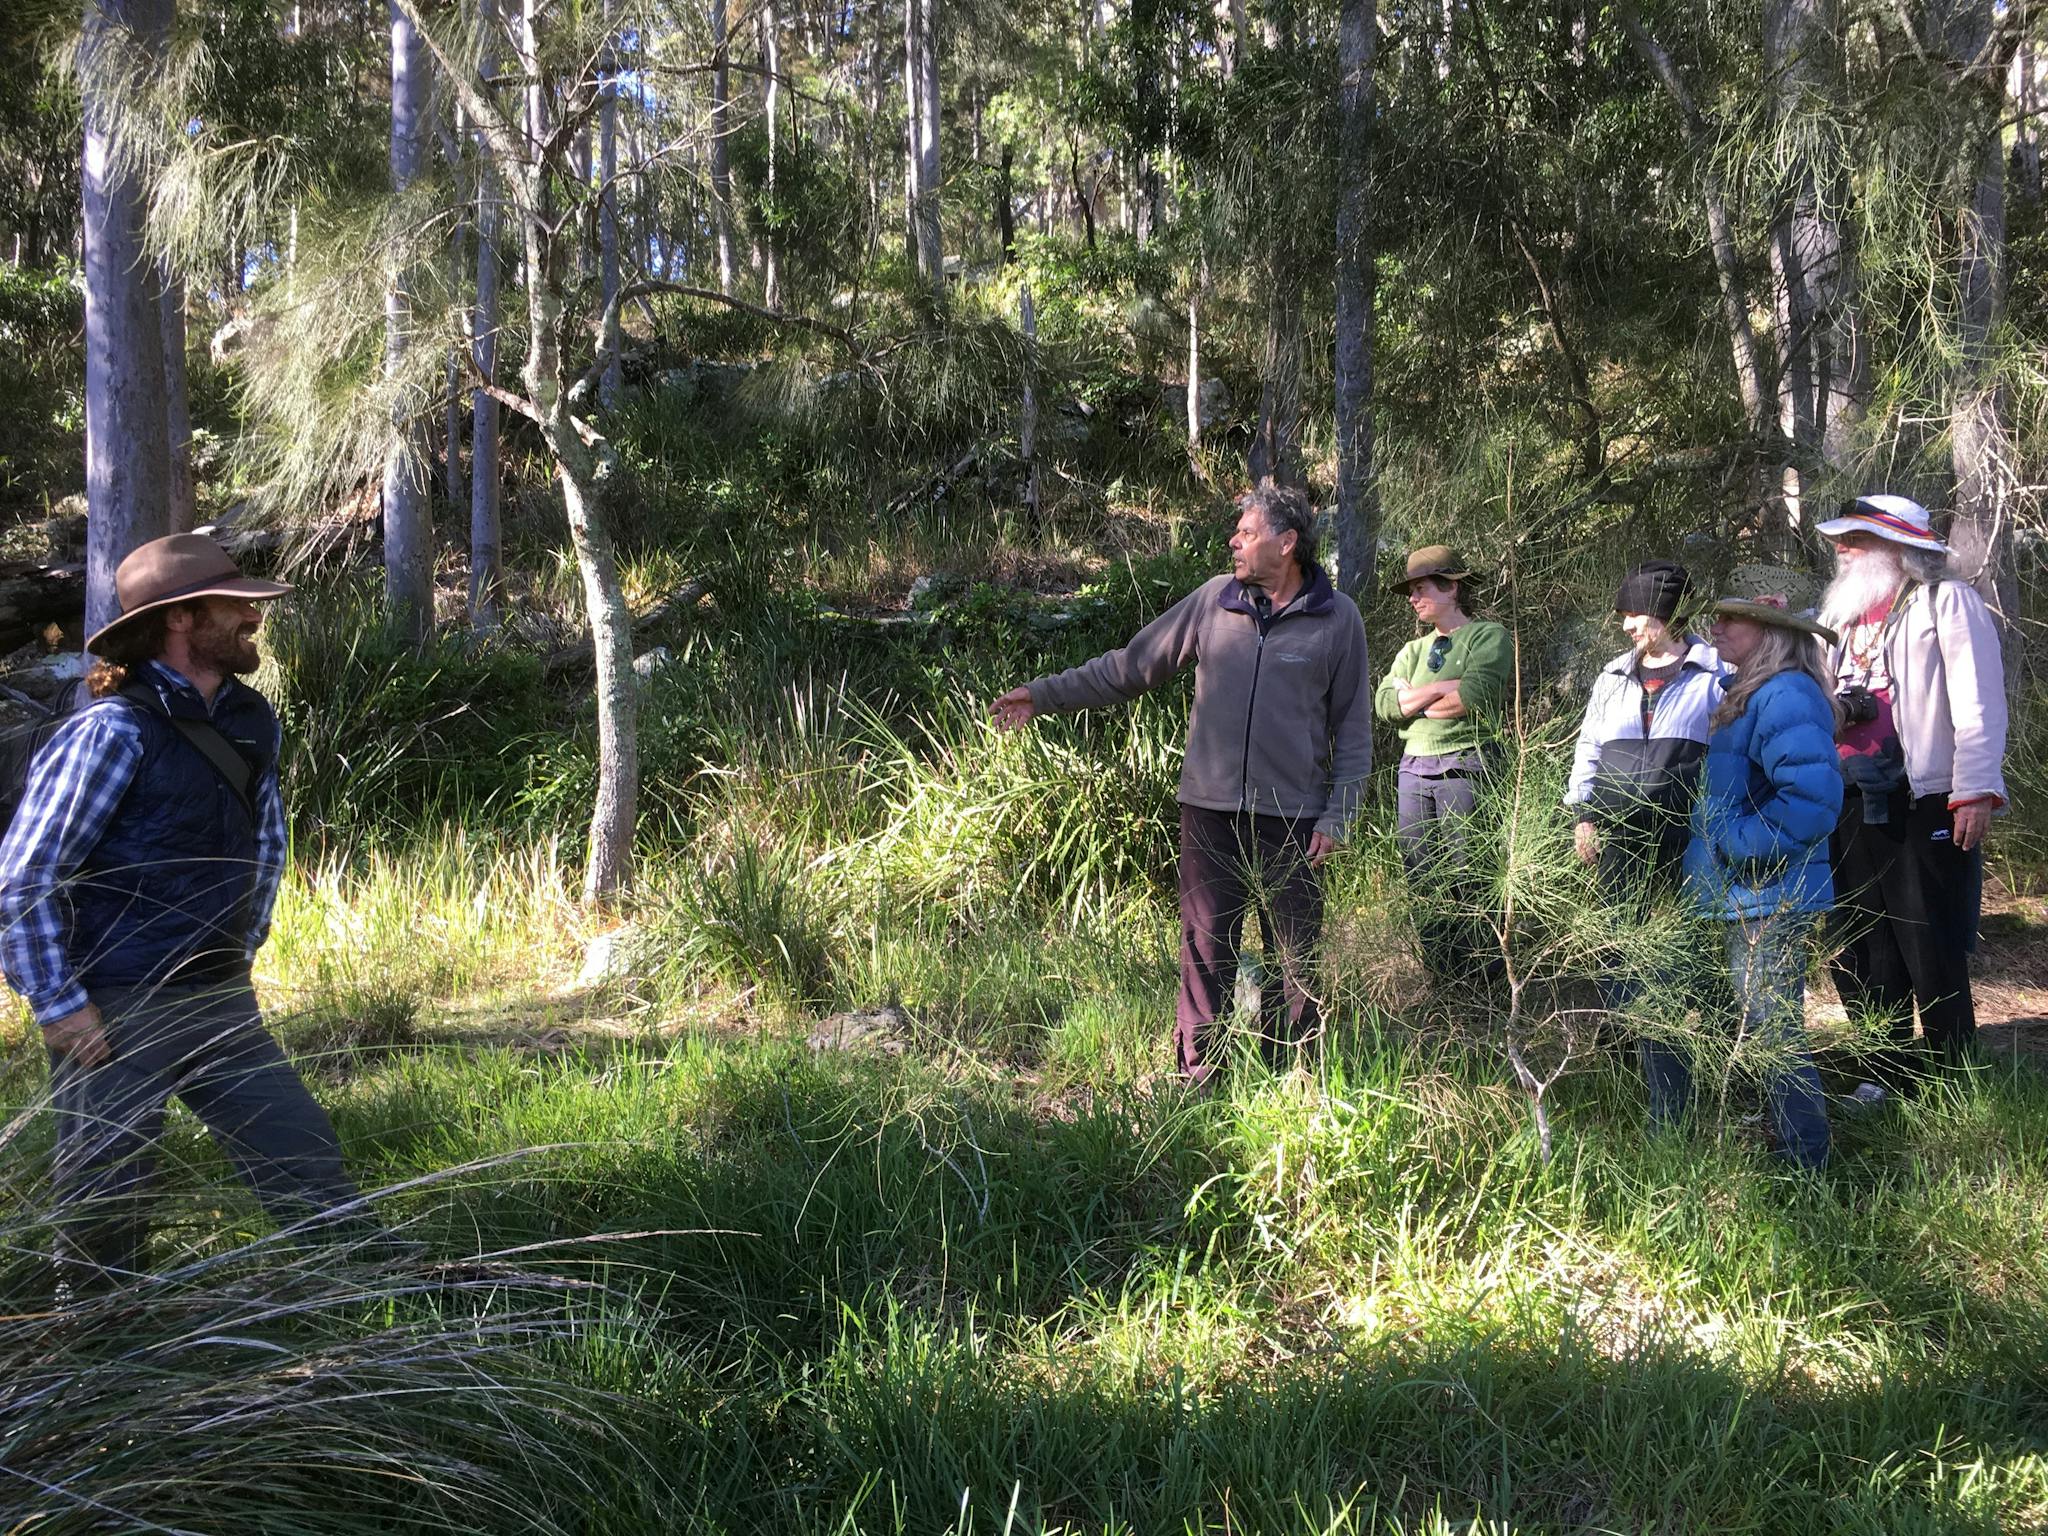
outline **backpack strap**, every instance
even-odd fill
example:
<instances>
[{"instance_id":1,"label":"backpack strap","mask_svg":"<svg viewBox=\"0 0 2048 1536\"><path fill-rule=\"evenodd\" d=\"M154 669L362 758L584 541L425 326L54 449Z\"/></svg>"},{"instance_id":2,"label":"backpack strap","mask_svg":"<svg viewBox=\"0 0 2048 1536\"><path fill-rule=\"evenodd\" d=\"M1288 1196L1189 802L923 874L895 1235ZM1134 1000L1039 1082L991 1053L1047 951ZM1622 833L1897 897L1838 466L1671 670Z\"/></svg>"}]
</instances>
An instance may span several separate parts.
<instances>
[{"instance_id":1,"label":"backpack strap","mask_svg":"<svg viewBox=\"0 0 2048 1536\"><path fill-rule=\"evenodd\" d=\"M209 762L253 818L255 814L252 791L255 772L247 758L210 722L181 718L168 711L156 690L146 683L132 682L119 689L119 696L165 720Z\"/></svg>"}]
</instances>

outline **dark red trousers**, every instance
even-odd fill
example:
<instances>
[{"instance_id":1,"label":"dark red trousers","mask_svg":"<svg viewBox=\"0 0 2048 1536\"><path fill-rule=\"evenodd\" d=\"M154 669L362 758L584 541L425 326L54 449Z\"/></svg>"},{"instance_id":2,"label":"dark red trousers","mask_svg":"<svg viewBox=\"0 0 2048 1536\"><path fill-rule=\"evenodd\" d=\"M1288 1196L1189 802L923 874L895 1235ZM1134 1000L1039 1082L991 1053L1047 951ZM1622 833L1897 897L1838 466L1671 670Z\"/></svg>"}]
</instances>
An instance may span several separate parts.
<instances>
[{"instance_id":1,"label":"dark red trousers","mask_svg":"<svg viewBox=\"0 0 2048 1536\"><path fill-rule=\"evenodd\" d=\"M1231 1009L1246 912L1257 914L1268 970L1279 972L1279 986L1269 979L1260 992L1261 1049L1269 1065L1279 1066L1320 1037L1320 1012L1313 992L1315 947L1320 934L1323 900L1320 878L1307 860L1314 819L1220 812L1181 805L1179 892L1182 935L1175 1038L1179 1071L1187 1075L1218 1066L1222 1048L1218 1023Z\"/></svg>"}]
</instances>

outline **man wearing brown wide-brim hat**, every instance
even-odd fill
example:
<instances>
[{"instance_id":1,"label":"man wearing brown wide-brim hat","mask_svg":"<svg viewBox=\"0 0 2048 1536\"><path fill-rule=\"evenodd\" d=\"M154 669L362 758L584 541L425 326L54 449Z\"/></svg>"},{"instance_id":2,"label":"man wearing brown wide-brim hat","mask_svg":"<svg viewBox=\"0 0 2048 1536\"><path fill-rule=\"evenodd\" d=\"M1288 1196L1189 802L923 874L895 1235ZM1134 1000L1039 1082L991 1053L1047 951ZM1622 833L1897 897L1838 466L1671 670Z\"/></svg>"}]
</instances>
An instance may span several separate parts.
<instances>
[{"instance_id":1,"label":"man wearing brown wide-brim hat","mask_svg":"<svg viewBox=\"0 0 2048 1536\"><path fill-rule=\"evenodd\" d=\"M239 679L257 668L258 604L285 595L288 586L244 576L226 552L202 534L177 534L142 545L121 562L114 581L122 612L87 641L100 660L87 680L94 699L63 722L35 759L23 799L0 847L0 964L44 1031L57 1124L56 1187L64 1211L60 1251L72 1287L114 1283L142 1267L148 1182L167 1101L175 1094L207 1125L273 1215L282 1220L333 1210L356 1200L331 1123L263 1026L249 975L268 928L287 846L278 779L279 722L267 699Z\"/></svg>"}]
</instances>

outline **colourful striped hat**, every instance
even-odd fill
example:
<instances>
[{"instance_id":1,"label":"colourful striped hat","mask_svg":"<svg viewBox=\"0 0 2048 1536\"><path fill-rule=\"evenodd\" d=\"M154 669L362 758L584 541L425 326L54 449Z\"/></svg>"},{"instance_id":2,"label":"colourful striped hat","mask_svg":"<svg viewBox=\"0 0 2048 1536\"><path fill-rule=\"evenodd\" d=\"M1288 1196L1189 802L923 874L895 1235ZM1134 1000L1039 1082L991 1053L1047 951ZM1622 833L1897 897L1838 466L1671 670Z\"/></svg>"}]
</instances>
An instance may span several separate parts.
<instances>
[{"instance_id":1,"label":"colourful striped hat","mask_svg":"<svg viewBox=\"0 0 2048 1536\"><path fill-rule=\"evenodd\" d=\"M1886 493L1877 493L1857 497L1844 505L1836 518L1819 524L1816 531L1826 538L1853 532L1864 532L1917 549L1946 554L1949 547L1932 531L1930 513L1922 506L1908 497Z\"/></svg>"}]
</instances>

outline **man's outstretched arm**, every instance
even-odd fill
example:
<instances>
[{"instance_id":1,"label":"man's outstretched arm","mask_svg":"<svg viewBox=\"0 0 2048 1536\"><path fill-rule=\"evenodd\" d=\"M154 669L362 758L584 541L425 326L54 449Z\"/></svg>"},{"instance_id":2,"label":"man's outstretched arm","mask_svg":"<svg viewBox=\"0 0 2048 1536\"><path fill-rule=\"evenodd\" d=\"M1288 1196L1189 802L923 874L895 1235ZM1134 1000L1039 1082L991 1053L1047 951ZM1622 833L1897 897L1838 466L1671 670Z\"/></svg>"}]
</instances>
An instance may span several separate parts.
<instances>
[{"instance_id":1,"label":"man's outstretched arm","mask_svg":"<svg viewBox=\"0 0 2048 1536\"><path fill-rule=\"evenodd\" d=\"M1197 642L1205 603L1215 601L1206 583L1140 630L1126 646L1105 653L1075 667L1007 691L992 702L991 711L999 727L1014 729L1043 714L1072 712L1126 702L1159 685L1197 659Z\"/></svg>"}]
</instances>

